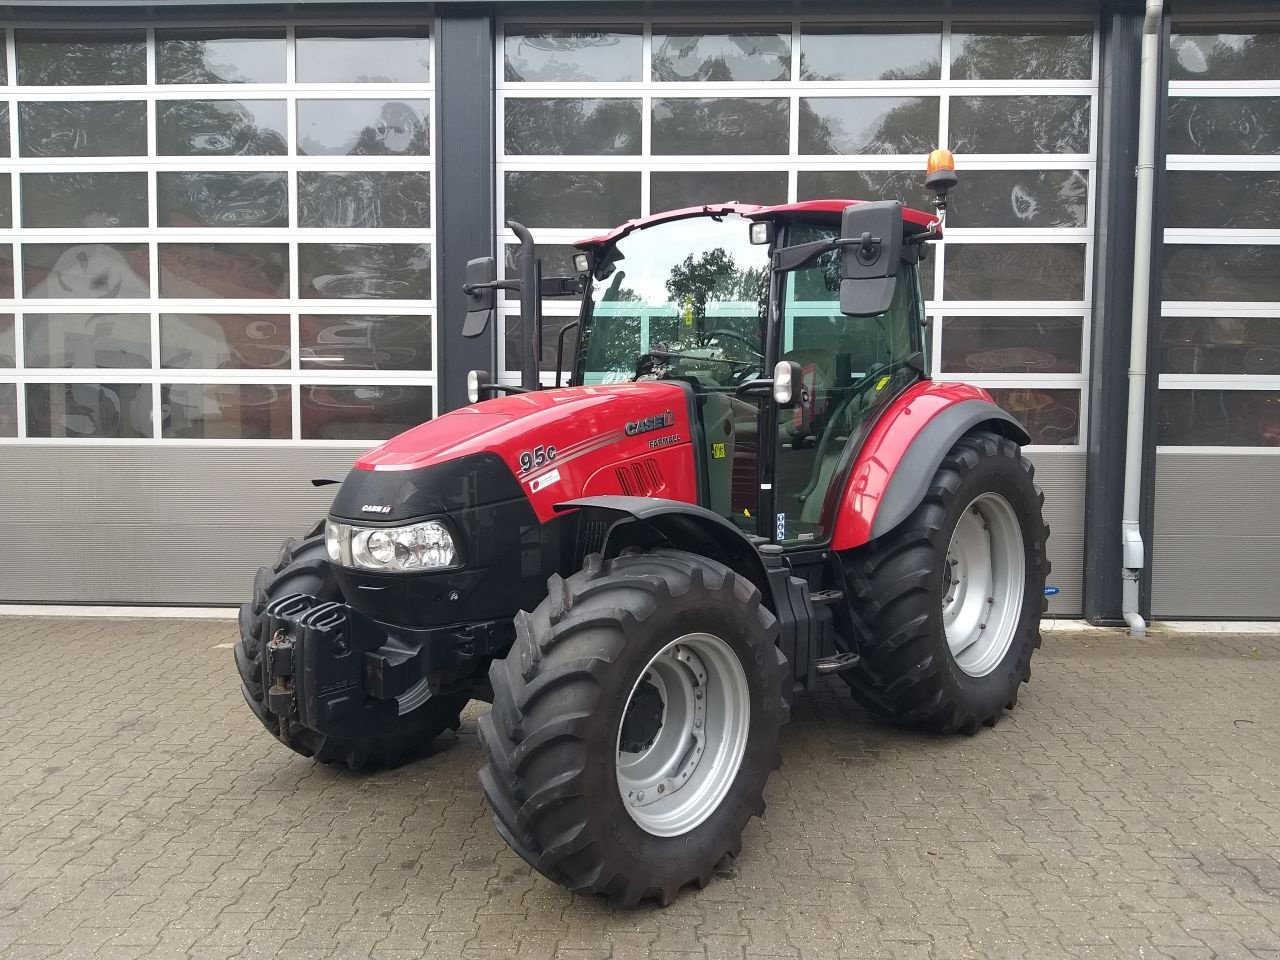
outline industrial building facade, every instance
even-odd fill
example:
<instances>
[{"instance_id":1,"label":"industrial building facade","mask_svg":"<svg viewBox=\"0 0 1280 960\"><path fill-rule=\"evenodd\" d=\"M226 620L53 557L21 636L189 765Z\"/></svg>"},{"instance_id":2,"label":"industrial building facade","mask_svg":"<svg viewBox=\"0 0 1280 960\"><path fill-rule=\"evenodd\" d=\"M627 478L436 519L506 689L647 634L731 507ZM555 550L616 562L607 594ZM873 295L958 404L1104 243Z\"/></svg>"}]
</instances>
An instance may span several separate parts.
<instances>
[{"instance_id":1,"label":"industrial building facade","mask_svg":"<svg viewBox=\"0 0 1280 960\"><path fill-rule=\"evenodd\" d=\"M341 474L362 448L463 403L466 369L482 366L517 381L516 300L506 300L487 341L460 338L464 262L488 254L513 267L511 219L530 226L553 273L578 239L651 212L705 202L897 197L926 210L922 157L937 144L955 150L960 174L944 239L924 266L934 375L982 385L1027 426L1051 528L1053 613L1110 621L1119 614L1119 512L1130 323L1140 4L1055 4L1051 15L1006 3L839 4L779 3L104 3L82 6L49 1L6 6L0 102L0 436L0 602L222 604L242 600L255 567L327 509L327 495L307 480ZM1280 460L1280 20L1261 5L1176 4L1166 17L1151 330L1144 611L1156 617L1280 617ZM549 302L544 377L553 380L555 334L577 304Z\"/></svg>"}]
</instances>

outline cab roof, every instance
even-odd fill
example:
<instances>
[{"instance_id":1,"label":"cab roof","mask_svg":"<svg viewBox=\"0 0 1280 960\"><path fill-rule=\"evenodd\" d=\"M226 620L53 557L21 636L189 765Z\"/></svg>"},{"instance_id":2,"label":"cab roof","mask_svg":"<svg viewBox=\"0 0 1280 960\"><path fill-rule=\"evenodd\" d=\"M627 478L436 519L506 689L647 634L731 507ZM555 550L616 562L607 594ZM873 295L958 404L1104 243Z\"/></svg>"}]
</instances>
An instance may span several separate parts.
<instances>
[{"instance_id":1,"label":"cab roof","mask_svg":"<svg viewBox=\"0 0 1280 960\"><path fill-rule=\"evenodd\" d=\"M830 198L775 205L761 205L732 202L708 204L666 211L627 221L607 233L577 241L573 245L580 249L588 249L612 243L634 231L670 221L704 215L736 214L752 220L780 217L826 219L837 221L845 207L868 201ZM908 233L915 233L937 224L938 216L905 207L903 213L904 226Z\"/></svg>"}]
</instances>

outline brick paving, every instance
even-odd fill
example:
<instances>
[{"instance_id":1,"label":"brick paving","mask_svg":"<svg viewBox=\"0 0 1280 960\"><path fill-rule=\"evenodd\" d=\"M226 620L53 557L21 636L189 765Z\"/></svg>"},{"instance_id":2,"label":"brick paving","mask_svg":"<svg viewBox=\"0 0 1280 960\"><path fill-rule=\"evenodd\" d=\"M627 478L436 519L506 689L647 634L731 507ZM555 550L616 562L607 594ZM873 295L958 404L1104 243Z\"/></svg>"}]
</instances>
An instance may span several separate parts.
<instances>
[{"instance_id":1,"label":"brick paving","mask_svg":"<svg viewBox=\"0 0 1280 960\"><path fill-rule=\"evenodd\" d=\"M485 958L836 958L1260 957L1280 960L1280 636L1160 636L1140 643L1112 633L1050 633L1016 713L972 739L919 736L877 724L852 707L837 680L798 704L784 736L784 768L770 783L767 819L752 824L742 855L705 891L687 891L672 907L617 911L596 898L571 895L532 873L494 832L475 775L481 760L473 718L433 755L396 771L353 777L297 757L270 739L240 701L230 650L231 622L0 618L0 958L74 957Z\"/></svg>"}]
</instances>

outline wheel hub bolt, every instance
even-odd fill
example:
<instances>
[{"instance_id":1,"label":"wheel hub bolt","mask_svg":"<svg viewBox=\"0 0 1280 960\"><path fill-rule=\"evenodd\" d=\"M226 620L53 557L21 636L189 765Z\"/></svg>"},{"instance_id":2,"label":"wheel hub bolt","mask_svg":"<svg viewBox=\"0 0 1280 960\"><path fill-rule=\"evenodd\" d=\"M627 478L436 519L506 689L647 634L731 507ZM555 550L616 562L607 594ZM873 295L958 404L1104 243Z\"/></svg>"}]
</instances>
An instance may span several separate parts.
<instances>
[{"instance_id":1,"label":"wheel hub bolt","mask_svg":"<svg viewBox=\"0 0 1280 960\"><path fill-rule=\"evenodd\" d=\"M665 789L665 784L660 783L657 788L659 794L663 793Z\"/></svg>"},{"instance_id":2,"label":"wheel hub bolt","mask_svg":"<svg viewBox=\"0 0 1280 960\"><path fill-rule=\"evenodd\" d=\"M643 791L640 791L636 796L637 801L643 801L645 795Z\"/></svg>"}]
</instances>

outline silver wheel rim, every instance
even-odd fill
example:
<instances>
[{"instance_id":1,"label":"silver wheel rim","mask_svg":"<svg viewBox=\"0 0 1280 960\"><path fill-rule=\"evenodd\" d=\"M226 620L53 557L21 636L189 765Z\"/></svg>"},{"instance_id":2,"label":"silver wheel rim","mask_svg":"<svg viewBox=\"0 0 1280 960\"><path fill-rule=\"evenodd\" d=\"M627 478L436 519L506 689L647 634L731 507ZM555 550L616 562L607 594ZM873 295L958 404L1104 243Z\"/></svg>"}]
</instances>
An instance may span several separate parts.
<instances>
[{"instance_id":1,"label":"silver wheel rim","mask_svg":"<svg viewBox=\"0 0 1280 960\"><path fill-rule=\"evenodd\" d=\"M942 615L946 638L952 657L963 672L975 678L988 675L1001 663L1012 644L1022 612L1025 584L1025 558L1021 527L1013 509L1006 499L996 493L983 493L962 512L948 547L943 578Z\"/></svg>"},{"instance_id":2,"label":"silver wheel rim","mask_svg":"<svg viewBox=\"0 0 1280 960\"><path fill-rule=\"evenodd\" d=\"M746 673L736 653L723 639L709 633L691 633L674 640L657 653L639 675L625 704L617 740L617 782L623 803L633 820L649 834L664 837L680 836L696 828L720 806L735 780L746 749L750 719L750 694Z\"/></svg>"}]
</instances>

